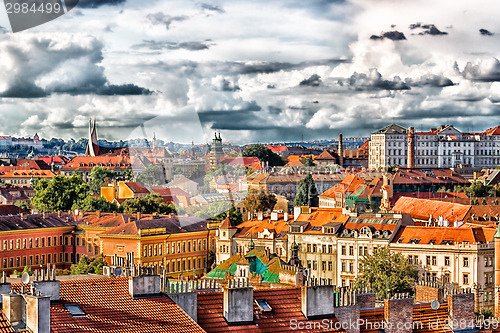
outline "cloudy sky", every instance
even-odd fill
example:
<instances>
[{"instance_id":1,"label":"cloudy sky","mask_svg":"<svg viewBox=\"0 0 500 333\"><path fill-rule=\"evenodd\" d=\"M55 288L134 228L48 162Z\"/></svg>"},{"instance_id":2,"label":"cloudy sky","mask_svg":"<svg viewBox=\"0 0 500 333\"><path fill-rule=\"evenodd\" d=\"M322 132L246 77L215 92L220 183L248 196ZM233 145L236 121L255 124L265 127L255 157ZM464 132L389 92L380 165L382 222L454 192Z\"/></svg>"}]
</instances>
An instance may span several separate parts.
<instances>
[{"instance_id":1,"label":"cloudy sky","mask_svg":"<svg viewBox=\"0 0 500 333\"><path fill-rule=\"evenodd\" d=\"M97 117L99 137L113 140L155 135L167 141L203 143L212 137L214 129L220 130L224 139L233 143L276 142L335 138L341 132L346 136L364 136L393 122L425 130L443 124L453 124L463 131L481 131L500 124L500 22L493 13L498 6L497 1L466 1L346 0L214 1L202 2L187 0L80 0L77 7L58 19L27 31L12 33L4 7L0 11L0 121L0 135L31 136L36 132L43 137L77 138L86 136L89 116Z\"/></svg>"}]
</instances>

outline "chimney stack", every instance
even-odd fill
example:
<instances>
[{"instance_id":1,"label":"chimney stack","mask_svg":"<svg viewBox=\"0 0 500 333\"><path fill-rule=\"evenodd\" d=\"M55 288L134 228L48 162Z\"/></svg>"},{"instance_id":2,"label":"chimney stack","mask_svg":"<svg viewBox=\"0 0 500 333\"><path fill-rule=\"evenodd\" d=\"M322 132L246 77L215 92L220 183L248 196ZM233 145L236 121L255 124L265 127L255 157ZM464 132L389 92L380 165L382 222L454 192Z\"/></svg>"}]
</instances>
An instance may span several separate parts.
<instances>
[{"instance_id":1,"label":"chimney stack","mask_svg":"<svg viewBox=\"0 0 500 333\"><path fill-rule=\"evenodd\" d=\"M343 153L343 136L340 132L339 137L339 144L338 148L339 164L342 168L344 164L343 159L344 158Z\"/></svg>"},{"instance_id":2,"label":"chimney stack","mask_svg":"<svg viewBox=\"0 0 500 333\"><path fill-rule=\"evenodd\" d=\"M385 330L386 333L395 333L406 332L410 333L413 332L413 298L399 298L395 299L384 299L384 319L388 324Z\"/></svg>"},{"instance_id":3,"label":"chimney stack","mask_svg":"<svg viewBox=\"0 0 500 333\"><path fill-rule=\"evenodd\" d=\"M140 211L138 211L137 214L137 220L140 220L142 216Z\"/></svg>"},{"instance_id":4,"label":"chimney stack","mask_svg":"<svg viewBox=\"0 0 500 333\"><path fill-rule=\"evenodd\" d=\"M295 222L301 213L301 208L300 206L296 206L295 208L294 206L294 220Z\"/></svg>"},{"instance_id":5,"label":"chimney stack","mask_svg":"<svg viewBox=\"0 0 500 333\"><path fill-rule=\"evenodd\" d=\"M408 130L407 136L408 144L408 154L407 159L408 157L407 166L409 168L415 168L415 132L413 127L409 127Z\"/></svg>"},{"instance_id":6,"label":"chimney stack","mask_svg":"<svg viewBox=\"0 0 500 333\"><path fill-rule=\"evenodd\" d=\"M96 218L101 218L101 211L99 210L97 211L96 212Z\"/></svg>"},{"instance_id":7,"label":"chimney stack","mask_svg":"<svg viewBox=\"0 0 500 333\"><path fill-rule=\"evenodd\" d=\"M333 315L334 311L334 288L330 285L316 285L312 286L301 286L301 293L302 297L301 302L301 309L304 316L308 319L316 318L329 315Z\"/></svg>"},{"instance_id":8,"label":"chimney stack","mask_svg":"<svg viewBox=\"0 0 500 333\"><path fill-rule=\"evenodd\" d=\"M458 294L448 296L448 309L449 313L450 323L452 330L461 330L474 329L475 318L474 309L474 294L470 292Z\"/></svg>"},{"instance_id":9,"label":"chimney stack","mask_svg":"<svg viewBox=\"0 0 500 333\"><path fill-rule=\"evenodd\" d=\"M159 275L142 275L138 276L133 276L129 277L129 293L131 297L145 296L152 295L157 295L161 293L160 284L161 280ZM139 267L139 273L141 270Z\"/></svg>"},{"instance_id":10,"label":"chimney stack","mask_svg":"<svg viewBox=\"0 0 500 333\"><path fill-rule=\"evenodd\" d=\"M236 284L236 280L229 280L227 288L223 288L223 315L226 321L230 324L240 324L253 322L253 288L249 286L248 279L243 281L243 286L240 286L240 283Z\"/></svg>"}]
</instances>

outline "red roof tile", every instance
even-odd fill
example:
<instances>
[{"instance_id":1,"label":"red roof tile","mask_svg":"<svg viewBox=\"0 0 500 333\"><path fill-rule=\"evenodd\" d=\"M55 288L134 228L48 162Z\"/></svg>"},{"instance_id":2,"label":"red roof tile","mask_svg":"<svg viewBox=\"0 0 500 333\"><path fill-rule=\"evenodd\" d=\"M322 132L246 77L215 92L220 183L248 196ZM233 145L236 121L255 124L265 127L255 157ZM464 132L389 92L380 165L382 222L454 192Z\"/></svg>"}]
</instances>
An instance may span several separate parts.
<instances>
[{"instance_id":1,"label":"red roof tile","mask_svg":"<svg viewBox=\"0 0 500 333\"><path fill-rule=\"evenodd\" d=\"M464 221L465 218L470 209L470 206L454 203L431 200L421 199L406 197L400 197L393 208L394 212L409 214L413 218L421 220L429 220L430 217L436 219L441 216L450 222L460 221Z\"/></svg>"},{"instance_id":2,"label":"red roof tile","mask_svg":"<svg viewBox=\"0 0 500 333\"><path fill-rule=\"evenodd\" d=\"M118 333L127 332L204 332L199 326L167 296L163 296L143 298L132 298L128 292L128 277L108 278L83 280L61 281L60 286L61 304L51 304L51 331L55 333L69 333L90 331L95 332L114 332ZM77 303L86 315L82 316L72 316L63 305Z\"/></svg>"}]
</instances>

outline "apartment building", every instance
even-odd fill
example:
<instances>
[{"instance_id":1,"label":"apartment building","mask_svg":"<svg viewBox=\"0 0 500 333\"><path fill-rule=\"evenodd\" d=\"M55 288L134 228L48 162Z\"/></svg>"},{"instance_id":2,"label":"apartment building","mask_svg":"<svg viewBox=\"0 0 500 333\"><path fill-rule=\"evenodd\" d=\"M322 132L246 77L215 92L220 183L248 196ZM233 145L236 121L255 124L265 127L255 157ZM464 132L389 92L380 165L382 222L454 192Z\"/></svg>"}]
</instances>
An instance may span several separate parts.
<instances>
[{"instance_id":1,"label":"apartment building","mask_svg":"<svg viewBox=\"0 0 500 333\"><path fill-rule=\"evenodd\" d=\"M451 125L444 125L426 132L415 132L414 128L406 129L396 124L392 124L371 134L369 153L369 169L373 170L395 165L413 168L452 168L460 166L468 166L472 168L484 168L495 167L500 164L500 126L495 127L479 133L463 133Z\"/></svg>"}]
</instances>

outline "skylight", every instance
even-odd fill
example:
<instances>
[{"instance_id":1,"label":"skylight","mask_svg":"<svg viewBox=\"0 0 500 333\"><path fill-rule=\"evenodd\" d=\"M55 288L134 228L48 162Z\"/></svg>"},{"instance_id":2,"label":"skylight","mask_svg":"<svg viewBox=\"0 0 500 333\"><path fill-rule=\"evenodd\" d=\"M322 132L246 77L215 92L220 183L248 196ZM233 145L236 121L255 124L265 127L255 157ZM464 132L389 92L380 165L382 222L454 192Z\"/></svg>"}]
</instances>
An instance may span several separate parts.
<instances>
[{"instance_id":1,"label":"skylight","mask_svg":"<svg viewBox=\"0 0 500 333\"><path fill-rule=\"evenodd\" d=\"M87 315L83 311L79 306L78 304L65 304L64 306L72 316L83 316Z\"/></svg>"},{"instance_id":2,"label":"skylight","mask_svg":"<svg viewBox=\"0 0 500 333\"><path fill-rule=\"evenodd\" d=\"M265 299L257 299L255 301L262 313L263 312L268 312L272 311L272 307L269 304Z\"/></svg>"}]
</instances>

